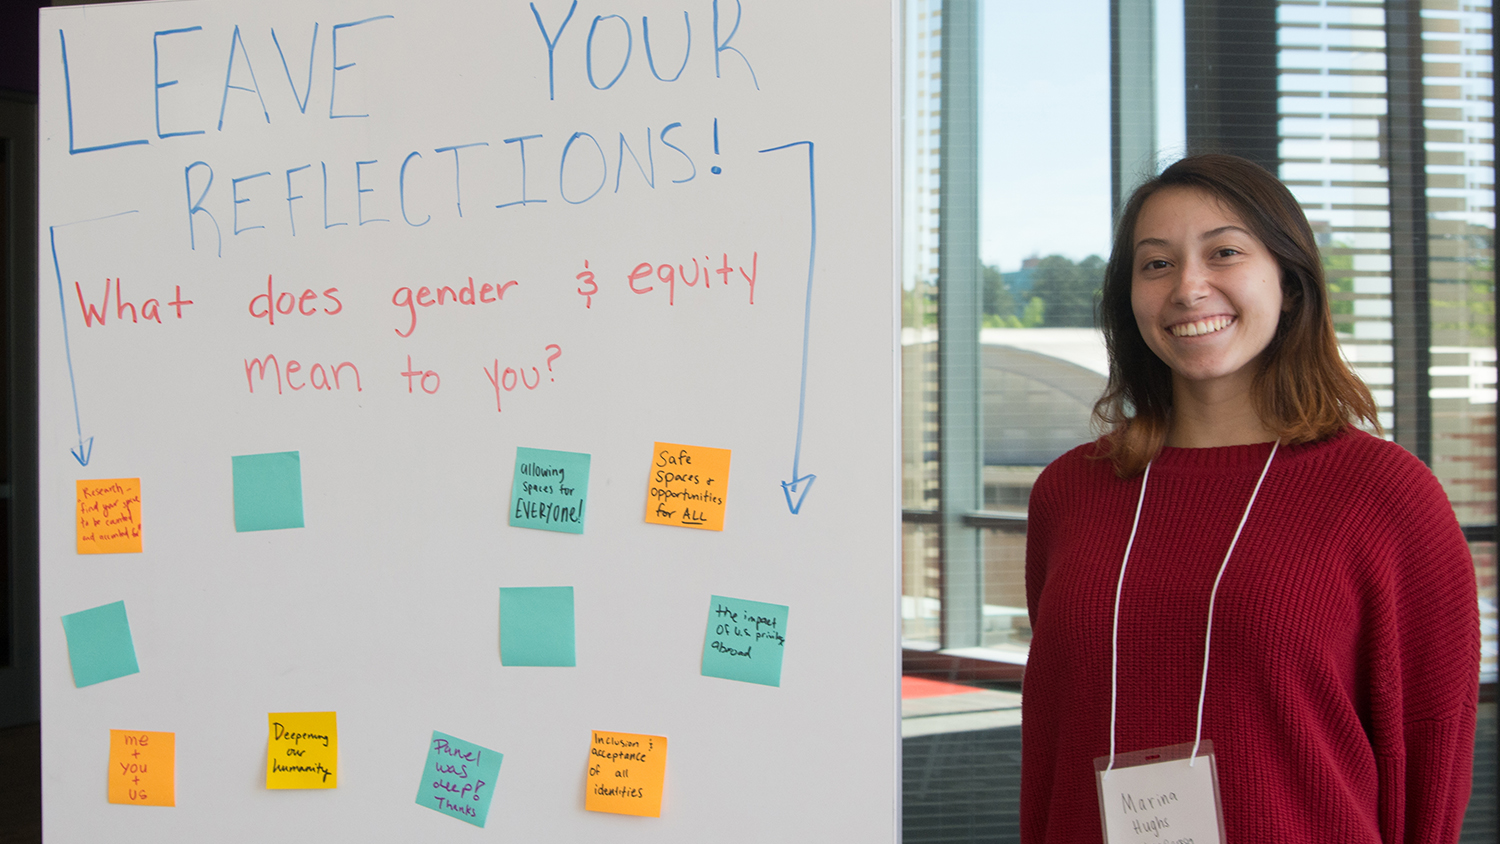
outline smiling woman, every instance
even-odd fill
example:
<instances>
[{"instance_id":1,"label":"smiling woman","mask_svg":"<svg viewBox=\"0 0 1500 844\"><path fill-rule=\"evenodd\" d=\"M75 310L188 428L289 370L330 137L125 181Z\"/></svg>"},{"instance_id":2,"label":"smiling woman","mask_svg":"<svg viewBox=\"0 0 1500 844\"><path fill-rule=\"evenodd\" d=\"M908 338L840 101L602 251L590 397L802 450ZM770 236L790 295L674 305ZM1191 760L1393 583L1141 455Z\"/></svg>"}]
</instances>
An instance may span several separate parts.
<instances>
[{"instance_id":1,"label":"smiling woman","mask_svg":"<svg viewBox=\"0 0 1500 844\"><path fill-rule=\"evenodd\" d=\"M1473 560L1442 488L1427 467L1402 448L1353 427L1356 419L1375 425L1375 404L1337 352L1319 255L1309 225L1292 196L1270 173L1243 159L1216 155L1185 158L1137 190L1122 215L1104 287L1101 315L1109 356L1109 387L1095 408L1108 433L1052 462L1032 487L1027 538L1026 589L1033 634L1023 697L1021 839L1034 844L1124 840L1133 831L1169 829L1173 839L1295 842L1455 842L1468 801L1476 714L1479 634ZM1173 801L1141 803L1141 795L1174 795Z\"/></svg>"}]
</instances>

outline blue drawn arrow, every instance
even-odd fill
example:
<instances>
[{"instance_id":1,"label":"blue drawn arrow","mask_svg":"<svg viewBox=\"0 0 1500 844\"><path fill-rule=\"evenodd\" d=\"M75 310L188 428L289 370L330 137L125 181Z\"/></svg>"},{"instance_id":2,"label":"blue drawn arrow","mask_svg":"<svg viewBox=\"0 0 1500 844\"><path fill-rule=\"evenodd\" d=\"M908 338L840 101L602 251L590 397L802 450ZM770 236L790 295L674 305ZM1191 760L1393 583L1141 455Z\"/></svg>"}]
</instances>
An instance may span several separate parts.
<instances>
[{"instance_id":1,"label":"blue drawn arrow","mask_svg":"<svg viewBox=\"0 0 1500 844\"><path fill-rule=\"evenodd\" d=\"M94 438L90 435L86 440L83 434L76 381L71 354L68 326L66 302L56 243L56 229L61 226L50 226L49 233L51 250L58 287L63 329L63 336L75 414L75 421L78 438L78 447L69 451L82 466L87 466L91 457ZM80 223L94 222L137 212L132 210L115 214L78 222ZM77 223L64 224L73 225Z\"/></svg>"},{"instance_id":2,"label":"blue drawn arrow","mask_svg":"<svg viewBox=\"0 0 1500 844\"><path fill-rule=\"evenodd\" d=\"M796 441L790 481L780 482L790 512L794 515L798 514L816 478L815 474L800 475L800 457L805 415L811 310L817 234L814 152L814 144L810 141L800 141L758 151L764 153L783 150L802 145L807 146L811 229L808 279L806 291L803 333L803 342Z\"/></svg>"}]
</instances>

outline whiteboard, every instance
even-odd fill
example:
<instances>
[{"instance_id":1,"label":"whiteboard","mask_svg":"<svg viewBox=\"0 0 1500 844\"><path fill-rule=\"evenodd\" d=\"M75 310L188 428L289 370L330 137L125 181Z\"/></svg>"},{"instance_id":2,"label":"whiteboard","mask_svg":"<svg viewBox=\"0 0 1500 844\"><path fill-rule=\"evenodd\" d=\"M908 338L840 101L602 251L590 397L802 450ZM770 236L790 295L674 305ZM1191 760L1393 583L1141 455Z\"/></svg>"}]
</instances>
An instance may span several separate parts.
<instances>
[{"instance_id":1,"label":"whiteboard","mask_svg":"<svg viewBox=\"0 0 1500 844\"><path fill-rule=\"evenodd\" d=\"M529 841L896 840L898 783L898 481L894 10L781 0L600 1L184 0L42 10L40 30L39 404L44 826L48 842L260 839L289 836L384 841L470 836ZM586 768L594 729L670 738L659 819L584 811ZM722 532L646 523L656 442L729 449L731 460ZM702 675L711 595L788 606L780 686ZM574 668L501 664L499 589L572 586L577 650ZM511 526L512 480L521 447L590 455L584 530L576 534ZM413 802L434 730L504 753L485 827L469 826ZM267 790L267 716L276 712L337 712L339 781L333 790ZM110 729L175 733L175 807L106 802ZM236 530L234 456L298 453L303 528ZM77 687L61 617L123 600L139 673ZM78 554L77 480L140 479L141 552Z\"/></svg>"}]
</instances>

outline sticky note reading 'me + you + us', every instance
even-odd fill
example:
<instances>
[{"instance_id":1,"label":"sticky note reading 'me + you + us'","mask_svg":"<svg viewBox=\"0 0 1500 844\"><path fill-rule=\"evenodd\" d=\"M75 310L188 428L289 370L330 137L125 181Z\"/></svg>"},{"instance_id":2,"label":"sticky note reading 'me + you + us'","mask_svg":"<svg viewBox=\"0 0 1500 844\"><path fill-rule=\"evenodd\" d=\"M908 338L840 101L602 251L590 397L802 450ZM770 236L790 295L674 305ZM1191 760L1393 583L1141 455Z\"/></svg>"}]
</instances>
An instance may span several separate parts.
<instances>
[{"instance_id":1,"label":"sticky note reading 'me + you + us'","mask_svg":"<svg viewBox=\"0 0 1500 844\"><path fill-rule=\"evenodd\" d=\"M591 458L589 454L517 447L509 522L512 526L581 534L584 529L584 512L587 495Z\"/></svg>"},{"instance_id":2,"label":"sticky note reading 'me + you + us'","mask_svg":"<svg viewBox=\"0 0 1500 844\"><path fill-rule=\"evenodd\" d=\"M175 733L169 732L110 730L110 747L108 777L108 802L117 804L163 806L175 806Z\"/></svg>"},{"instance_id":3,"label":"sticky note reading 'me + you + us'","mask_svg":"<svg viewBox=\"0 0 1500 844\"><path fill-rule=\"evenodd\" d=\"M335 712L284 712L268 714L269 737L266 788L271 789L331 789L337 787L337 732Z\"/></svg>"},{"instance_id":4,"label":"sticky note reading 'me + you + us'","mask_svg":"<svg viewBox=\"0 0 1500 844\"><path fill-rule=\"evenodd\" d=\"M722 531L725 514L731 451L726 449L693 446L656 442L654 448L645 521L649 523Z\"/></svg>"},{"instance_id":5,"label":"sticky note reading 'me + you + us'","mask_svg":"<svg viewBox=\"0 0 1500 844\"><path fill-rule=\"evenodd\" d=\"M140 553L142 549L141 516L141 495L139 478L76 480L77 518L77 554L118 553Z\"/></svg>"},{"instance_id":6,"label":"sticky note reading 'me + you + us'","mask_svg":"<svg viewBox=\"0 0 1500 844\"><path fill-rule=\"evenodd\" d=\"M660 818L667 751L667 738L659 736L593 731L588 764L585 809L591 811Z\"/></svg>"}]
</instances>

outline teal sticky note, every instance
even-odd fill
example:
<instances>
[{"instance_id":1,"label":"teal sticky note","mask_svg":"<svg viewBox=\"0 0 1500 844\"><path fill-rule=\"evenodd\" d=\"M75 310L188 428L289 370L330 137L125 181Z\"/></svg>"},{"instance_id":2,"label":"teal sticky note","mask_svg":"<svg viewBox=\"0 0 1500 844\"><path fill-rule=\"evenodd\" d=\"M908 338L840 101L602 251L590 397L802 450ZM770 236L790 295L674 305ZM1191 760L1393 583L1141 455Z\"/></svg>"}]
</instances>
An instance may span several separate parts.
<instances>
[{"instance_id":1,"label":"teal sticky note","mask_svg":"<svg viewBox=\"0 0 1500 844\"><path fill-rule=\"evenodd\" d=\"M703 675L779 687L787 621L789 610L787 606L712 595L701 670Z\"/></svg>"},{"instance_id":2,"label":"teal sticky note","mask_svg":"<svg viewBox=\"0 0 1500 844\"><path fill-rule=\"evenodd\" d=\"M500 592L500 637L502 666L575 666L574 604L572 587L501 587Z\"/></svg>"},{"instance_id":3,"label":"teal sticky note","mask_svg":"<svg viewBox=\"0 0 1500 844\"><path fill-rule=\"evenodd\" d=\"M415 803L480 827L484 826L503 758L503 754L434 730L422 779Z\"/></svg>"},{"instance_id":4,"label":"teal sticky note","mask_svg":"<svg viewBox=\"0 0 1500 844\"><path fill-rule=\"evenodd\" d=\"M232 456L235 528L240 532L304 527L299 451Z\"/></svg>"},{"instance_id":5,"label":"teal sticky note","mask_svg":"<svg viewBox=\"0 0 1500 844\"><path fill-rule=\"evenodd\" d=\"M117 602L62 616L63 624L75 686L82 687L139 672L124 602Z\"/></svg>"},{"instance_id":6,"label":"teal sticky note","mask_svg":"<svg viewBox=\"0 0 1500 844\"><path fill-rule=\"evenodd\" d=\"M584 529L584 513L588 487L590 454L518 447L513 480L509 522L512 526L581 534Z\"/></svg>"}]
</instances>

